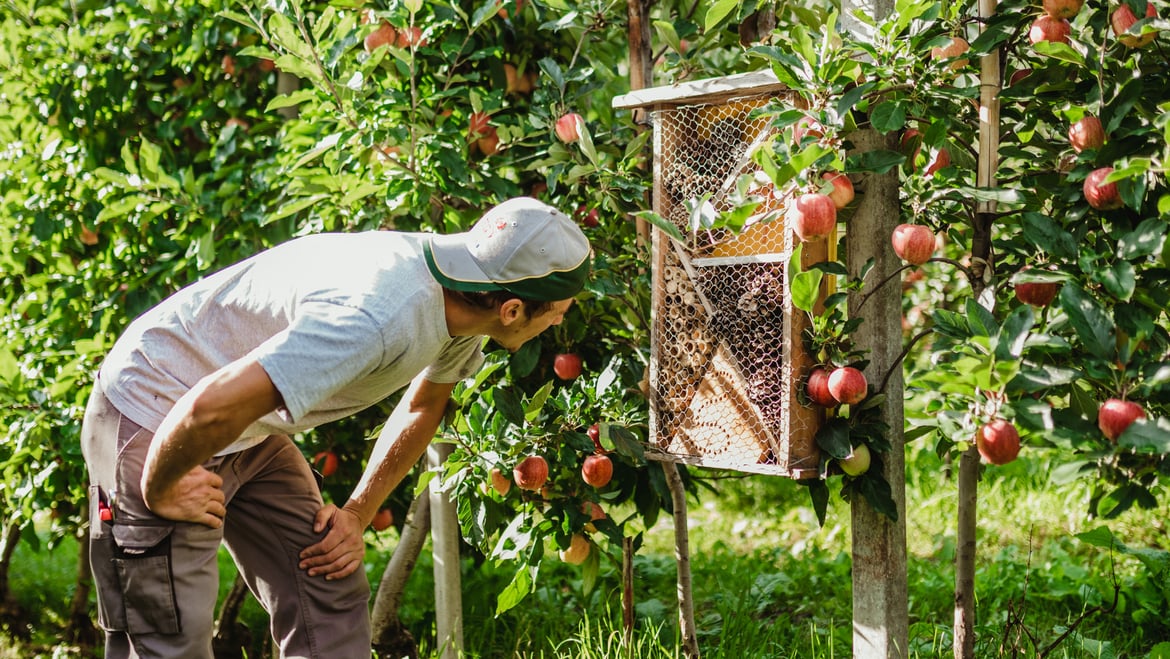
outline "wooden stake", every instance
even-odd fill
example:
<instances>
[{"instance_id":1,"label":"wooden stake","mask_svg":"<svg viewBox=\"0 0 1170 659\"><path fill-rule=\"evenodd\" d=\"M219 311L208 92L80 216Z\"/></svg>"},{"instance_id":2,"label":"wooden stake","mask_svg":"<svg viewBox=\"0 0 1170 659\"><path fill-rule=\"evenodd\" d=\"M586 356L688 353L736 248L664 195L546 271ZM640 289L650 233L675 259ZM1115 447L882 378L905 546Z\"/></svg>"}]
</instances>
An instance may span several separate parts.
<instances>
[{"instance_id":1,"label":"wooden stake","mask_svg":"<svg viewBox=\"0 0 1170 659\"><path fill-rule=\"evenodd\" d=\"M693 591L689 558L689 546L687 512L684 487L675 462L664 461L662 465L671 494L675 529L676 555L678 576L679 622L683 654L689 659L699 659L700 655L694 618Z\"/></svg>"}]
</instances>

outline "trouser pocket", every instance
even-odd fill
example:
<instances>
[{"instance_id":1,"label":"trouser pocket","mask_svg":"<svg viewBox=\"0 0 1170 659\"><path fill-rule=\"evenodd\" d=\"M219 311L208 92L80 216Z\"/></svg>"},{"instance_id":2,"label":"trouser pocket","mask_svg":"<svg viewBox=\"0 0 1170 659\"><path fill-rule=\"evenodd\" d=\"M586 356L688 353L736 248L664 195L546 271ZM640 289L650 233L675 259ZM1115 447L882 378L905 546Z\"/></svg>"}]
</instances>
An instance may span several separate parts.
<instances>
[{"instance_id":1,"label":"trouser pocket","mask_svg":"<svg viewBox=\"0 0 1170 659\"><path fill-rule=\"evenodd\" d=\"M89 538L89 554L91 571L94 581L97 595L98 625L105 631L126 631L126 615L121 588L114 561L116 547L113 535L113 524L101 517L99 502L103 503L98 486L90 486L90 514L91 526Z\"/></svg>"},{"instance_id":2,"label":"trouser pocket","mask_svg":"<svg viewBox=\"0 0 1170 659\"><path fill-rule=\"evenodd\" d=\"M172 523L141 523L116 519L112 522L101 522L98 531L91 534L91 562L98 591L99 625L107 631L124 631L134 634L176 634L181 632L180 617L175 593L171 560L171 537L174 527Z\"/></svg>"}]
</instances>

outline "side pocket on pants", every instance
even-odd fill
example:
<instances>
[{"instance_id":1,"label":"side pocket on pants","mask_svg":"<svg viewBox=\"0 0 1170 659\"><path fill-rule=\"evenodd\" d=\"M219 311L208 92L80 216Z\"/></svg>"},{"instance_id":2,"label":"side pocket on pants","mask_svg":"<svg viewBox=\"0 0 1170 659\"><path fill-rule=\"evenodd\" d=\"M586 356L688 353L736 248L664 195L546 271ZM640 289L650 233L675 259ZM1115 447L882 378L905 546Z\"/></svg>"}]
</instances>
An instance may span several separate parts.
<instances>
[{"instance_id":1,"label":"side pocket on pants","mask_svg":"<svg viewBox=\"0 0 1170 659\"><path fill-rule=\"evenodd\" d=\"M91 525L89 542L90 565L96 589L99 627L107 631L126 631L126 614L119 580L114 562L116 547L113 536L113 524L108 521L102 521L99 508L100 492L98 486L90 486L90 515Z\"/></svg>"},{"instance_id":2,"label":"side pocket on pants","mask_svg":"<svg viewBox=\"0 0 1170 659\"><path fill-rule=\"evenodd\" d=\"M171 564L171 536L173 525L143 525L115 523L113 531L116 546L113 564L120 584L125 614L126 630L132 634L152 633L176 634L181 631L179 612L175 594Z\"/></svg>"}]
</instances>

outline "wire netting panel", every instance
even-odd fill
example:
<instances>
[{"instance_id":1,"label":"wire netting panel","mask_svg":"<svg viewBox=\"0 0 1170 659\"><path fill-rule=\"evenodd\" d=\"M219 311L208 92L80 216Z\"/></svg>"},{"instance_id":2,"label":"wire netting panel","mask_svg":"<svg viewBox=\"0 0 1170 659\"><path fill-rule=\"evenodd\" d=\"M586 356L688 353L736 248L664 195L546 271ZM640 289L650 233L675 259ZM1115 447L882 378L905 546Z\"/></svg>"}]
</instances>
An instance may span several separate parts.
<instances>
[{"instance_id":1,"label":"wire netting panel","mask_svg":"<svg viewBox=\"0 0 1170 659\"><path fill-rule=\"evenodd\" d=\"M651 440L663 459L710 466L804 478L815 476L820 456L813 438L822 418L819 412L799 402L798 383L812 361L804 352L800 337L809 319L791 306L785 266L794 248L792 233L784 223L782 199L754 164L751 154L773 134L768 119L752 113L776 97L775 93L655 111L655 210L680 228L689 241L682 243L658 231L654 231L653 306L651 378ZM759 212L778 211L781 219L753 224L738 234L725 230L689 231L691 209L696 199L706 198L719 213L732 209L729 193L743 174L752 175L754 193L766 200ZM806 264L825 259L825 241L804 253Z\"/></svg>"}]
</instances>

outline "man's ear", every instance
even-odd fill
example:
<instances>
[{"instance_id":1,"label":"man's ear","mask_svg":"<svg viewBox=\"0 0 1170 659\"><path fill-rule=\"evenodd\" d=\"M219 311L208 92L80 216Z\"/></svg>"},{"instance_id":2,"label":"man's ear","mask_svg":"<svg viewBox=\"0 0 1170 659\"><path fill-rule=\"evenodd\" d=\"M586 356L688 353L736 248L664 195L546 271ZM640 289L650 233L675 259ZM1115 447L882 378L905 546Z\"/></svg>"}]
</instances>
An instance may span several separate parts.
<instances>
[{"instance_id":1,"label":"man's ear","mask_svg":"<svg viewBox=\"0 0 1170 659\"><path fill-rule=\"evenodd\" d=\"M508 326L515 322L522 320L525 316L522 300L515 298L511 298L502 303L499 308L499 317L501 322L504 326Z\"/></svg>"}]
</instances>

